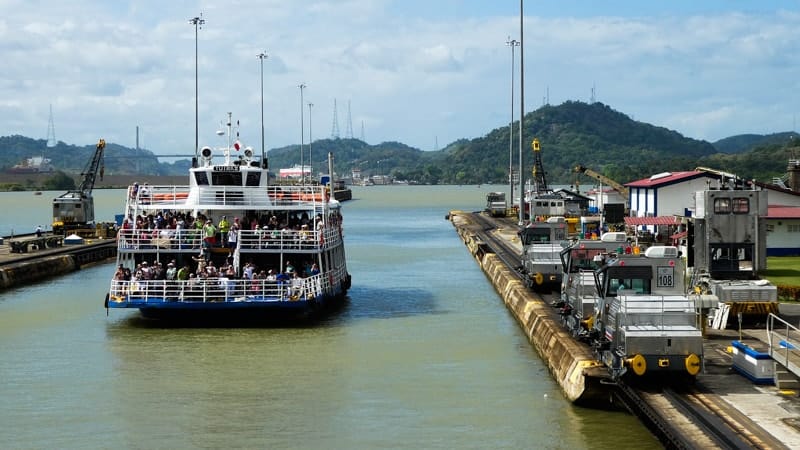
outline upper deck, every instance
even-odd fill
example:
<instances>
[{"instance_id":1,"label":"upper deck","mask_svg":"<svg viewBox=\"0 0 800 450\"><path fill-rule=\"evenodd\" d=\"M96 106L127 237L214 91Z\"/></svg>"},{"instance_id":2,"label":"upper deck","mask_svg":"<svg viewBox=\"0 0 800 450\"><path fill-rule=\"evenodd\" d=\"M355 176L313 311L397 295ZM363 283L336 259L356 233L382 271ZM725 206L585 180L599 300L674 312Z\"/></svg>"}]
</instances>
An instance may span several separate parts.
<instances>
[{"instance_id":1,"label":"upper deck","mask_svg":"<svg viewBox=\"0 0 800 450\"><path fill-rule=\"evenodd\" d=\"M131 212L169 209L174 210L225 210L236 209L259 210L315 210L322 209L325 203L337 201L331 200L327 186L306 186L284 185L250 187L242 186L203 186L197 187L185 186L151 186L145 185L141 187L133 186L128 188L129 193L126 210Z\"/></svg>"}]
</instances>

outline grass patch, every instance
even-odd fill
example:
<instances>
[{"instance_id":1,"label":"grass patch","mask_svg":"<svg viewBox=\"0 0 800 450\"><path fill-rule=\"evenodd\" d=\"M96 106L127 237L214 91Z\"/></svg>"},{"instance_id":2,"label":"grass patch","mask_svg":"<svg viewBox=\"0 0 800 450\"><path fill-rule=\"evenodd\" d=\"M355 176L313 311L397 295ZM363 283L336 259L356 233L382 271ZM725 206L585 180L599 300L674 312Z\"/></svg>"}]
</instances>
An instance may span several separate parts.
<instances>
[{"instance_id":1,"label":"grass patch","mask_svg":"<svg viewBox=\"0 0 800 450\"><path fill-rule=\"evenodd\" d=\"M800 286L800 256L788 256L784 257L767 257L767 265L768 269L762 273L762 276L777 285L791 285Z\"/></svg>"},{"instance_id":2,"label":"grass patch","mask_svg":"<svg viewBox=\"0 0 800 450\"><path fill-rule=\"evenodd\" d=\"M789 257L767 257L767 264L768 269L760 275L765 278L778 287L778 292L779 300L783 301L800 300L800 257L796 256Z\"/></svg>"}]
</instances>

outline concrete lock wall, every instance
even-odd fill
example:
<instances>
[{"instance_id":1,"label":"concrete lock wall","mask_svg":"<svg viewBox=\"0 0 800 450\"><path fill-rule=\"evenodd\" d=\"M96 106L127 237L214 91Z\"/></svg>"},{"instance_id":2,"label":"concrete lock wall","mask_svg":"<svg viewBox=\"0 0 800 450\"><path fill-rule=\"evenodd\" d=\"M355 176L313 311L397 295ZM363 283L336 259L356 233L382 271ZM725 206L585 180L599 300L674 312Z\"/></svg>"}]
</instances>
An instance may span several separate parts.
<instances>
[{"instance_id":1,"label":"concrete lock wall","mask_svg":"<svg viewBox=\"0 0 800 450\"><path fill-rule=\"evenodd\" d=\"M11 264L0 267L0 289L4 289L27 284L51 277L75 271L79 268L75 256L70 254L64 254L28 261Z\"/></svg>"},{"instance_id":2,"label":"concrete lock wall","mask_svg":"<svg viewBox=\"0 0 800 450\"><path fill-rule=\"evenodd\" d=\"M531 292L517 276L493 252L489 251L469 227L470 221L463 214L451 213L449 217L468 248L500 296L543 360L569 400L578 404L586 403L607 402L606 391L599 386L599 378L587 377L588 372L597 371L606 372L595 359L587 346L573 339L554 317L552 308Z\"/></svg>"}]
</instances>

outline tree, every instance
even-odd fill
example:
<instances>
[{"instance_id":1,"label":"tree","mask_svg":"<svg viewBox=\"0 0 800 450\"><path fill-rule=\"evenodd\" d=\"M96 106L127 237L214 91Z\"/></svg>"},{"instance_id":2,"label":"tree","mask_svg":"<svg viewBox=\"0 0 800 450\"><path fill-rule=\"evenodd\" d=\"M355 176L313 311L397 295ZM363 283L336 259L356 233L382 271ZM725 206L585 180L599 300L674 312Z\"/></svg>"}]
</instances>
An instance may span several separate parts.
<instances>
[{"instance_id":1,"label":"tree","mask_svg":"<svg viewBox=\"0 0 800 450\"><path fill-rule=\"evenodd\" d=\"M62 171L56 171L54 175L48 178L44 181L42 185L43 189L48 190L74 190L76 187L75 180L71 177Z\"/></svg>"}]
</instances>

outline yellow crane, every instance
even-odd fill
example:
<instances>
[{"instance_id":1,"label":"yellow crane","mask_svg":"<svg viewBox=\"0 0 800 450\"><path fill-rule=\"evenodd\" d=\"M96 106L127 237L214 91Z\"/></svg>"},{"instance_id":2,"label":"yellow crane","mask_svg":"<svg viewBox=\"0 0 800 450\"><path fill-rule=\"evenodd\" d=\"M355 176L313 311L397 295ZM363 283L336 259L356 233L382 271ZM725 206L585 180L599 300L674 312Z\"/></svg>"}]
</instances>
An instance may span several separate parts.
<instances>
[{"instance_id":1,"label":"yellow crane","mask_svg":"<svg viewBox=\"0 0 800 450\"><path fill-rule=\"evenodd\" d=\"M626 213L629 208L629 189L621 184L597 172L582 165L577 165L574 169L574 173L581 173L597 180L601 183L609 186L618 192L624 199L624 206Z\"/></svg>"},{"instance_id":2,"label":"yellow crane","mask_svg":"<svg viewBox=\"0 0 800 450\"><path fill-rule=\"evenodd\" d=\"M617 182L597 172L582 165L579 165L574 168L574 173L581 173L593 178L601 182L602 183L611 187L621 194L627 201L629 194L629 189Z\"/></svg>"}]
</instances>

